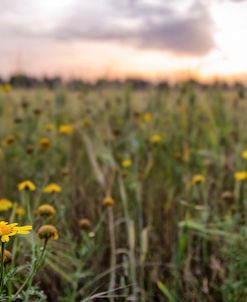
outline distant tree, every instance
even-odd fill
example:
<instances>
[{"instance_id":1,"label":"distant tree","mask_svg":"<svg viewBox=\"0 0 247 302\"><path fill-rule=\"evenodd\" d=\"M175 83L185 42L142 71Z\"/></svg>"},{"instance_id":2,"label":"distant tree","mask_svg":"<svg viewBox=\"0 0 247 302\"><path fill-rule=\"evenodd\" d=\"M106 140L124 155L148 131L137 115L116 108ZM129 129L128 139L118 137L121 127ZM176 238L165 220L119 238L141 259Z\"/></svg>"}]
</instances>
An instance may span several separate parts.
<instances>
[{"instance_id":1,"label":"distant tree","mask_svg":"<svg viewBox=\"0 0 247 302\"><path fill-rule=\"evenodd\" d=\"M15 74L10 77L9 82L15 87L31 88L38 85L39 84L39 80L37 78L28 76L23 74Z\"/></svg>"},{"instance_id":2,"label":"distant tree","mask_svg":"<svg viewBox=\"0 0 247 302\"><path fill-rule=\"evenodd\" d=\"M42 84L47 87L47 88L52 89L58 86L62 85L62 79L59 77L43 77L42 80Z\"/></svg>"},{"instance_id":3,"label":"distant tree","mask_svg":"<svg viewBox=\"0 0 247 302\"><path fill-rule=\"evenodd\" d=\"M66 85L67 85L67 88L74 90L80 90L86 87L87 85L87 83L82 81L82 80L77 79L73 79L69 81L68 81Z\"/></svg>"},{"instance_id":4,"label":"distant tree","mask_svg":"<svg viewBox=\"0 0 247 302\"><path fill-rule=\"evenodd\" d=\"M121 81L117 80L110 80L104 79L100 79L96 81L94 85L95 88L115 88L120 87L123 83Z\"/></svg>"},{"instance_id":5,"label":"distant tree","mask_svg":"<svg viewBox=\"0 0 247 302\"><path fill-rule=\"evenodd\" d=\"M246 88L244 84L239 82L235 82L237 83L234 83L234 89L238 90L237 91L238 97L241 99L245 98Z\"/></svg>"},{"instance_id":6,"label":"distant tree","mask_svg":"<svg viewBox=\"0 0 247 302\"><path fill-rule=\"evenodd\" d=\"M140 79L134 79L130 78L126 80L126 84L130 85L133 89L135 89L139 90L140 88L140 90L145 89L152 87L152 84L150 82Z\"/></svg>"},{"instance_id":7,"label":"distant tree","mask_svg":"<svg viewBox=\"0 0 247 302\"><path fill-rule=\"evenodd\" d=\"M159 89L164 90L168 90L170 87L169 83L166 81L162 81L158 83L156 87Z\"/></svg>"}]
</instances>

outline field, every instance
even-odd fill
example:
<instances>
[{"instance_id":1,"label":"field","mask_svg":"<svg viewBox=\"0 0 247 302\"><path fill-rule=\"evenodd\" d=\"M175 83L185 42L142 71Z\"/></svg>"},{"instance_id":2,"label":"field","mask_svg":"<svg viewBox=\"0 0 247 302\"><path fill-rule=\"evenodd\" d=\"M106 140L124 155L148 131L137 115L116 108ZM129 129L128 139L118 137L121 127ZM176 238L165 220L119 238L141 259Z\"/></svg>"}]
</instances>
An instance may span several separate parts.
<instances>
[{"instance_id":1,"label":"field","mask_svg":"<svg viewBox=\"0 0 247 302\"><path fill-rule=\"evenodd\" d=\"M213 301L236 302L247 301L247 188L245 183L247 179L247 102L244 88L239 85L230 88L222 85L203 86L189 83L174 88L135 90L128 86L115 89L97 89L73 91L63 87L52 89L16 89L5 85L0 92L0 212L1 220L9 223L0 222L0 234L2 245L0 295L0 301L60 301L64 302L87 301L165 301L172 302Z\"/></svg>"}]
</instances>

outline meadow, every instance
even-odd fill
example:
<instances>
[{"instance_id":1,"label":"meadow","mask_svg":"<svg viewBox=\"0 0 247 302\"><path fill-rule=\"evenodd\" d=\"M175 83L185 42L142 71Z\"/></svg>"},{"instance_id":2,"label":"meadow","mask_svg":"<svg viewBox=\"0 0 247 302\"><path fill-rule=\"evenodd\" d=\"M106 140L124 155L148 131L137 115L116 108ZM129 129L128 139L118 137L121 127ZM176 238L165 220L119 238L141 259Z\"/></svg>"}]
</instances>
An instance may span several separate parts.
<instances>
[{"instance_id":1,"label":"meadow","mask_svg":"<svg viewBox=\"0 0 247 302\"><path fill-rule=\"evenodd\" d=\"M188 83L174 88L135 90L128 85L115 89L84 89L73 91L60 86L52 90L44 89L15 89L8 85L2 85L0 91L0 216L1 260L0 301L59 301L63 302L90 301L151 301L188 302L213 301L236 302L247 301L247 186L247 101L244 87L239 85L228 88L221 85L202 86Z\"/></svg>"}]
</instances>

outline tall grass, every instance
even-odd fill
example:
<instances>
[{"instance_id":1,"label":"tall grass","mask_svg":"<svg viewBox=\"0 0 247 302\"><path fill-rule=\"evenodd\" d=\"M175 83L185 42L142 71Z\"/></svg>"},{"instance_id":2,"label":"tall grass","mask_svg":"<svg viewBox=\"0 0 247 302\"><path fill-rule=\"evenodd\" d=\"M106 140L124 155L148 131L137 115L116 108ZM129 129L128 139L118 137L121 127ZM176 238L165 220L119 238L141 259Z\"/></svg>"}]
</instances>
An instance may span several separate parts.
<instances>
[{"instance_id":1,"label":"tall grass","mask_svg":"<svg viewBox=\"0 0 247 302\"><path fill-rule=\"evenodd\" d=\"M247 160L242 157L242 153L247 147L246 125L247 121L247 104L244 90L237 87L229 89L219 86L201 87L189 84L179 87L160 90L133 91L131 87L115 90L80 91L75 92L60 88L54 91L42 90L14 90L0 93L0 137L1 141L0 160L0 197L12 200L13 208L1 212L1 220L33 225L32 235L12 238L5 247L12 253L12 263L5 266L4 286L1 293L2 301L91 301L95 300L126 301L246 301L246 229L247 207L245 177L242 181L234 178L234 172L246 170ZM52 224L59 230L59 240L49 240L45 249L37 234L39 227L45 224ZM56 210L56 216L47 220L34 214L41 204L51 204ZM31 180L37 187L36 192L19 192L16 185L26 179ZM58 183L62 189L61 193L46 194L41 189L49 183ZM61 124L73 128L66 134L59 131ZM40 139L46 137L49 141L49 146L42 146ZM197 183L192 182L195 175L203 176L203 180ZM21 205L27 213L21 216L16 210ZM103 204L106 197L112 197L112 204ZM88 225L80 225L80 219L88 219Z\"/></svg>"}]
</instances>

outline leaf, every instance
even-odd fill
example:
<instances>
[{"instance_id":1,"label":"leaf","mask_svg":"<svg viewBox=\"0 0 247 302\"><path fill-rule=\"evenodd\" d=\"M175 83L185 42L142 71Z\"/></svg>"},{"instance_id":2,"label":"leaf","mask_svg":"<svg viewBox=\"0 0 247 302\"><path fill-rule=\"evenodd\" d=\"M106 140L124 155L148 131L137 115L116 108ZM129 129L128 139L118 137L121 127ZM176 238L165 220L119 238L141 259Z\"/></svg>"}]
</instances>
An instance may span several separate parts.
<instances>
[{"instance_id":1,"label":"leaf","mask_svg":"<svg viewBox=\"0 0 247 302\"><path fill-rule=\"evenodd\" d=\"M156 283L161 292L165 295L163 296L166 296L169 302L175 302L175 298L174 296L163 282L159 281L156 282Z\"/></svg>"}]
</instances>

